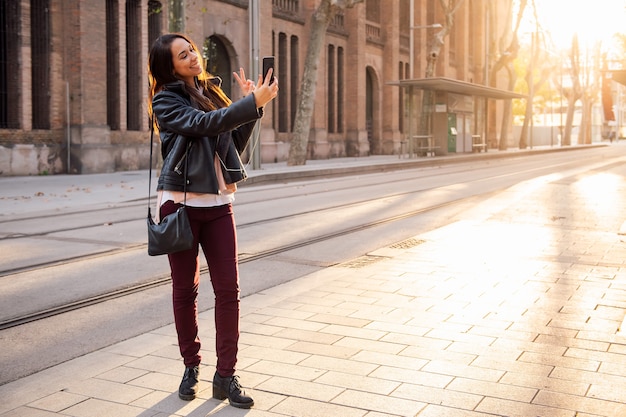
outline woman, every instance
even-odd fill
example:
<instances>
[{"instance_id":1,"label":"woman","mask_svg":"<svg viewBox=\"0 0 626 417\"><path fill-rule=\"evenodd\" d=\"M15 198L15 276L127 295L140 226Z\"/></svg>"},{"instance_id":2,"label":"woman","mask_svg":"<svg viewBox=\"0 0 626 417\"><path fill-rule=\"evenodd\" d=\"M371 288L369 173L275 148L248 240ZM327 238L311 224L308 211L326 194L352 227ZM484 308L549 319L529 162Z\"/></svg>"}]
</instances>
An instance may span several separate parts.
<instances>
[{"instance_id":1,"label":"woman","mask_svg":"<svg viewBox=\"0 0 626 417\"><path fill-rule=\"evenodd\" d=\"M185 200L194 238L193 249L168 255L172 279L174 316L180 350L186 368L179 389L179 397L184 400L193 400L198 392L199 366L201 361L197 305L199 278L198 252L200 246L208 262L211 281L215 295L215 316L217 365L213 380L213 397L221 400L228 398L231 405L241 408L250 408L254 402L242 389L235 371L237 358L239 331L239 283L236 236L232 205L237 183L247 177L239 155L245 148L255 123L263 114L263 107L277 96L277 81L270 85L271 71L264 80L260 75L256 84L246 79L243 69L233 74L245 97L233 103L221 90L219 79L210 77L204 70L198 48L187 36L180 34L164 34L155 41L149 54L150 110L160 134L162 146L163 166L158 182L158 213L161 218L176 211Z\"/></svg>"}]
</instances>

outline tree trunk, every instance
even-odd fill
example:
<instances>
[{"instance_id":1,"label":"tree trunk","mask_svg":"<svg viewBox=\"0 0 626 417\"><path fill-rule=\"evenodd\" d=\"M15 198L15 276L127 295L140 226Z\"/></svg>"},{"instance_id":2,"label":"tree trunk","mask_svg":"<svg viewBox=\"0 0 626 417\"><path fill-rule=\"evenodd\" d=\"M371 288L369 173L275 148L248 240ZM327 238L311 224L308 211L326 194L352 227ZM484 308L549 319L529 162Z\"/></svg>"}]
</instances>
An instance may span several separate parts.
<instances>
[{"instance_id":1,"label":"tree trunk","mask_svg":"<svg viewBox=\"0 0 626 417\"><path fill-rule=\"evenodd\" d=\"M585 58L586 64L584 67L583 82L581 83L582 93L581 99L582 103L582 116L578 144L592 144L592 112L593 106L597 98L601 83L601 74L599 70L593 71L592 68L600 69L600 54L601 46L599 42L593 50L595 53L590 54L589 49L586 49Z\"/></svg>"},{"instance_id":2,"label":"tree trunk","mask_svg":"<svg viewBox=\"0 0 626 417\"><path fill-rule=\"evenodd\" d=\"M319 7L316 9L311 18L311 28L300 91L300 96L296 112L294 130L289 152L288 165L303 165L306 163L307 149L317 82L317 75L320 58L320 54L325 40L325 33L332 16L330 0L323 0Z\"/></svg>"},{"instance_id":3,"label":"tree trunk","mask_svg":"<svg viewBox=\"0 0 626 417\"><path fill-rule=\"evenodd\" d=\"M528 145L529 140L528 140L530 128L529 125L531 120L533 116L533 100L534 98L532 81L533 67L532 62L531 62L525 78L529 89L528 95L526 101L525 111L523 124L521 130L520 137L518 145L519 149L526 149ZM534 59L532 53L530 60Z\"/></svg>"},{"instance_id":4,"label":"tree trunk","mask_svg":"<svg viewBox=\"0 0 626 417\"><path fill-rule=\"evenodd\" d=\"M582 113L580 130L579 131L578 144L591 144L592 117L592 111L593 99L587 95L584 95L582 102Z\"/></svg>"},{"instance_id":5,"label":"tree trunk","mask_svg":"<svg viewBox=\"0 0 626 417\"><path fill-rule=\"evenodd\" d=\"M512 121L512 100L508 99L504 101L503 106L502 121L500 139L498 147L499 150L507 150L508 146L507 141L507 137ZM517 76L514 70L506 66L509 76L508 90L513 91L516 82Z\"/></svg>"},{"instance_id":6,"label":"tree trunk","mask_svg":"<svg viewBox=\"0 0 626 417\"><path fill-rule=\"evenodd\" d=\"M529 125L529 121L532 116L532 112L531 108L532 106L530 103L530 99L529 97L526 107L524 121L521 129L520 138L518 144L519 149L526 149L528 146L528 138L530 129Z\"/></svg>"},{"instance_id":7,"label":"tree trunk","mask_svg":"<svg viewBox=\"0 0 626 417\"><path fill-rule=\"evenodd\" d=\"M169 0L169 32L183 33L185 31L184 4L184 0Z\"/></svg>"},{"instance_id":8,"label":"tree trunk","mask_svg":"<svg viewBox=\"0 0 626 417\"><path fill-rule=\"evenodd\" d=\"M562 146L567 146L571 145L571 138L573 121L575 108L575 104L577 100L575 94L571 93L568 97L568 105L567 110L566 121L562 141Z\"/></svg>"},{"instance_id":9,"label":"tree trunk","mask_svg":"<svg viewBox=\"0 0 626 417\"><path fill-rule=\"evenodd\" d=\"M570 52L570 66L569 70L572 83L572 86L568 95L568 105L565 129L562 144L568 146L572 144L571 139L575 107L577 101L582 98L582 89L580 83L580 55L577 35L575 34L572 39L572 46Z\"/></svg>"},{"instance_id":10,"label":"tree trunk","mask_svg":"<svg viewBox=\"0 0 626 417\"><path fill-rule=\"evenodd\" d=\"M314 12L311 18L311 28L300 89L294 124L294 129L289 151L288 166L306 165L307 151L316 92L320 54L324 46L327 27L339 9L350 8L364 0L323 0Z\"/></svg>"},{"instance_id":11,"label":"tree trunk","mask_svg":"<svg viewBox=\"0 0 626 417\"><path fill-rule=\"evenodd\" d=\"M527 0L520 0L519 5L515 19L515 23L511 35L505 30L499 44L506 45L506 37L510 35L511 37L509 42L503 53L499 55L491 70L490 74L489 85L495 88L497 87L497 75L500 70L505 69L508 75L508 83L507 87L508 91L513 91L517 78L517 74L513 67L513 62L518 57L519 48L518 33L527 4ZM507 139L512 123L512 99L505 99L503 105L500 138L498 145L498 150L506 150L508 147ZM492 10L492 3L488 2L489 12L487 18L495 20L494 16L495 14ZM512 21L513 13L513 3L511 3L507 15ZM495 117L490 119L490 124L493 124L494 132L496 123ZM495 27L495 22L489 25L489 27ZM490 47L489 50L495 50L495 41L494 47Z\"/></svg>"}]
</instances>

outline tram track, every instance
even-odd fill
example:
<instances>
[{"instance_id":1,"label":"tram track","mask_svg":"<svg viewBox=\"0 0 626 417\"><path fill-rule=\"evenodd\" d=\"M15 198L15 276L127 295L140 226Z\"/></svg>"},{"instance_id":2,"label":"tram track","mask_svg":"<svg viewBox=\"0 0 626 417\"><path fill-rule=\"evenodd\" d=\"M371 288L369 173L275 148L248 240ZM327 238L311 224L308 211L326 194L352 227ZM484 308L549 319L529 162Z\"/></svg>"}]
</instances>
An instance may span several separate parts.
<instances>
[{"instance_id":1,"label":"tram track","mask_svg":"<svg viewBox=\"0 0 626 417\"><path fill-rule=\"evenodd\" d=\"M500 191L506 187L497 187L487 192L476 193L458 198L452 198L443 202L358 224L338 229L332 232L309 237L297 241L249 254L240 254L240 264L253 262L279 255L297 249L338 238L372 228L392 223L457 204L461 204L476 198L485 198ZM151 279L121 288L115 288L97 295L63 303L52 307L10 318L0 321L0 330L23 325L114 299L137 293L170 283L169 273L155 276ZM338 204L321 208L301 211L283 216L275 216L237 225L238 230L264 224L327 211L333 211L389 199L395 197L413 195L441 188L441 186L432 186L410 191L392 193L376 198L362 199L344 204ZM95 253L81 255L0 271L0 278L27 272L108 256L113 256L132 251L145 250L146 243L120 247ZM41 237L64 231L93 227L84 225L71 228L60 228L59 231L27 234L21 237ZM308 190L305 192L277 198L272 201L326 193L327 189L315 191ZM494 178L494 175L486 174L475 178L456 183L466 185ZM504 177L546 169L545 165L499 175ZM387 183L387 181L370 181L363 188ZM266 201L261 198L253 198L242 204L252 204ZM551 169L558 167L564 168L573 162L552 164ZM132 207L146 206L147 201L133 202ZM122 221L129 222L141 221L141 217L134 217ZM467 167L445 174L456 174L460 171L467 172ZM200 272L204 274L208 272L208 267L202 267ZM92 213L93 209L82 211L82 214ZM335 187L332 191L341 191L341 187ZM354 190L354 185L343 188ZM401 181L412 181L415 179L409 178ZM455 184L446 183L449 187ZM101 222L94 226L102 226ZM127 203L123 208L128 209ZM117 223L123 222L118 218ZM70 215L78 213L73 211ZM111 210L110 206L105 210Z\"/></svg>"},{"instance_id":2,"label":"tram track","mask_svg":"<svg viewBox=\"0 0 626 417\"><path fill-rule=\"evenodd\" d=\"M50 218L88 214L93 215L97 213L115 210L127 210L142 207L147 207L147 198L126 201L113 206L91 208L80 210L46 213L46 218ZM63 228L47 230L43 233L18 233L3 236L0 228L0 241L10 239L16 239L28 237L35 237L47 234L59 233L93 227L101 226L103 222L96 222L71 228ZM470 162L448 167L444 175L452 175L485 169L485 165L481 165L477 168L468 168ZM41 213L23 216L15 215L8 218L0 218L0 226L4 224L41 219ZM419 179L426 179L433 177L441 178L442 173L432 167L424 169L417 168L420 172ZM249 195L257 193L263 195L267 190L265 185L253 185L241 187ZM327 193L329 189L323 188L316 191L310 191L300 194L293 194L283 197L278 197L277 200L286 199L307 195L308 196ZM238 202L237 206L253 204L265 201L263 197L257 197L244 202ZM496 163L506 164L510 160L520 157L513 155L511 157L492 160L490 168ZM361 188L386 184L390 181L386 178L378 181L370 181ZM118 219L116 223L142 220L144 216ZM545 169L545 164L540 166L515 173L523 172L527 173ZM333 191L354 190L355 186L333 187ZM551 165L552 168L561 168L572 164L572 161ZM396 180L397 183L415 181L414 177ZM325 181L323 180L312 180L306 182L307 186ZM401 173L405 170L387 171L386 175L393 173ZM151 206L157 200L153 195L151 199ZM419 191L427 191L433 188L424 188ZM376 175L367 173L363 175ZM280 187L286 185L281 183Z\"/></svg>"},{"instance_id":3,"label":"tram track","mask_svg":"<svg viewBox=\"0 0 626 417\"><path fill-rule=\"evenodd\" d=\"M375 227L391 223L464 202L477 197L473 195L438 204L369 222L329 233L309 238L249 255L240 255L239 263L243 264L260 260L285 253L290 251L369 229ZM135 284L127 287L115 289L101 294L79 300L69 302L43 310L0 321L0 330L6 329L27 324L32 322L66 313L117 298L137 293L169 283L170 279L169 272L148 281ZM200 268L200 273L204 274L208 272L207 266ZM144 249L145 245L136 245L135 250L139 247ZM120 251L111 251L118 253Z\"/></svg>"},{"instance_id":4,"label":"tram track","mask_svg":"<svg viewBox=\"0 0 626 417\"><path fill-rule=\"evenodd\" d=\"M73 256L25 266L0 270L0 278L25 272L91 259L107 256L111 256L130 251L147 248L147 243L135 245L128 245L85 255ZM431 187L418 190L389 194L377 199L363 199L344 204L338 204L319 209L304 211L282 216L276 216L251 222L237 224L238 230L289 219L314 213L330 212L366 204L385 199L427 192L439 187ZM13 239L40 238L56 239L51 235L102 226L102 222L90 224L84 224L80 226L59 228L37 233L23 233L0 237L0 241ZM145 217L133 217L115 220L115 224L141 222ZM283 199L307 195L324 194L328 190L322 190L315 192L309 192L298 195L291 195ZM255 199L242 203L238 203L238 206L254 204L265 201L261 199ZM102 209L71 212L70 215L81 214L91 214ZM369 182L367 187L384 184L386 182ZM334 188L334 191L342 191L342 188ZM348 189L354 190L354 186ZM141 205L146 205L145 201ZM129 208L125 205L124 209Z\"/></svg>"},{"instance_id":5,"label":"tram track","mask_svg":"<svg viewBox=\"0 0 626 417\"><path fill-rule=\"evenodd\" d=\"M109 256L115 256L127 252L147 249L147 243L126 245L85 255L72 256L25 266L0 270L0 278L41 269ZM333 212L338 210L351 208L366 204L371 204L377 201L428 192L440 187L432 187L413 191L389 194L383 197L374 199L366 199L355 201L345 204L338 204L319 209L308 210L282 216L277 216L245 223L237 224L237 229L242 230L253 227L295 218L315 213ZM47 238L51 240L58 239L50 235L100 226L103 224L99 223L94 225L58 229L53 231L48 231L41 233L23 234L18 238ZM135 218L116 221L116 224L138 222L144 218ZM406 218L422 213L423 211L418 210L401 217ZM283 249L277 248L278 253L283 252L290 249ZM389 223L385 219L377 223L380 224ZM373 226L366 225L358 230L366 229ZM342 234L342 232L330 234L334 237ZM302 247L302 244L295 244L294 248ZM259 201L252 201L244 204L253 204ZM310 240L314 242L318 240L314 238ZM329 239L322 237L321 241ZM91 243L98 243L94 239ZM261 254L260 258L267 257ZM62 237L57 240L64 240Z\"/></svg>"}]
</instances>

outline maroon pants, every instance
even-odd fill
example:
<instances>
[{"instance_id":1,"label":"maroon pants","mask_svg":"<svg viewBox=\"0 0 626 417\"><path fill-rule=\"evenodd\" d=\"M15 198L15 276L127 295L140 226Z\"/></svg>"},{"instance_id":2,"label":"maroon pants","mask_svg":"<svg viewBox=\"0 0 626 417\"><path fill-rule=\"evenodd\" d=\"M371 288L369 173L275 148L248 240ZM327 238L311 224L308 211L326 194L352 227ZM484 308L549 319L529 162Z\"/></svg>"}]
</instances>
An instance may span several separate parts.
<instances>
[{"instance_id":1,"label":"maroon pants","mask_svg":"<svg viewBox=\"0 0 626 417\"><path fill-rule=\"evenodd\" d=\"M186 207L194 237L194 245L192 249L168 255L172 276L174 316L180 351L186 366L199 365L201 360L200 349L200 340L198 334L198 317L197 300L199 284L199 269L198 254L200 245L207 260L215 298L215 313L217 370L221 376L225 377L234 375L237 357L239 333L239 284L236 233L232 204L206 208ZM180 204L168 201L162 205L160 212L161 218L176 211Z\"/></svg>"}]
</instances>

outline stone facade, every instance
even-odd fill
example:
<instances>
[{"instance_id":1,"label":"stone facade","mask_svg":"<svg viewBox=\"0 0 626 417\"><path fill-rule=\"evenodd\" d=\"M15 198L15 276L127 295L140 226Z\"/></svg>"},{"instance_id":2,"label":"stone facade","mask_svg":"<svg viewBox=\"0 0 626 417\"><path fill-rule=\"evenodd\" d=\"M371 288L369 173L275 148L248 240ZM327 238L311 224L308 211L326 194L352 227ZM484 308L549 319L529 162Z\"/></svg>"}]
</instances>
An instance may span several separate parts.
<instances>
[{"instance_id":1,"label":"stone facade","mask_svg":"<svg viewBox=\"0 0 626 417\"><path fill-rule=\"evenodd\" d=\"M7 52L6 73L18 81L0 93L8 97L0 123L0 175L25 175L71 173L95 173L148 168L149 159L149 122L147 116L147 82L146 66L151 34L168 32L169 1L127 0L17 0L17 10L7 10L5 19L19 19L18 35L2 34L11 44L18 43ZM309 141L308 159L399 153L405 136L406 112L401 89L388 83L409 77L409 37L414 36L414 72L418 78L425 69L427 44L432 31L409 29L409 1L415 4L415 26L445 22L436 0L366 0L338 14L328 28L325 47L320 56L314 110ZM287 159L311 22L310 18L320 0L259 0L259 56L275 55L281 95L267 109L260 128L260 163L283 161ZM184 2L184 30L201 48L207 38L220 54L213 59L224 72L223 76L234 100L238 98L237 84L227 75L242 66L250 78L257 79L251 73L248 0L198 0ZM511 0L474 0L463 4L456 14L453 50L441 53L436 75L472 82L482 82L485 62L484 15L488 1L503 11ZM33 115L43 108L49 112L47 125L34 127ZM48 103L37 81L47 76ZM34 71L31 67L42 60L50 64L45 68ZM44 42L37 40L43 24L47 26ZM48 13L30 13L46 6Z\"/></svg>"}]
</instances>

